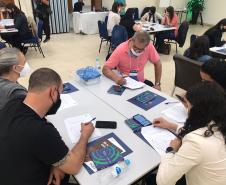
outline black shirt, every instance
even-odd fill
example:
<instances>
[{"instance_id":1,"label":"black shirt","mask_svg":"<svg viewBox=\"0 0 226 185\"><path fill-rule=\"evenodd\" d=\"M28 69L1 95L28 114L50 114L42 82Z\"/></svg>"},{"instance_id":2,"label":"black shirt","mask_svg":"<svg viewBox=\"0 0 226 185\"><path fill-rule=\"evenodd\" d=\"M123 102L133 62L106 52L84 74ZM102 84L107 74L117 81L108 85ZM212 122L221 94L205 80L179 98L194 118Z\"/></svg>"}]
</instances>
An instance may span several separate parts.
<instances>
[{"instance_id":1,"label":"black shirt","mask_svg":"<svg viewBox=\"0 0 226 185\"><path fill-rule=\"evenodd\" d=\"M219 47L225 44L226 42L221 40L222 38L222 34L223 34L221 30L216 28L214 28L210 30L203 34L207 36L208 36L210 44L210 47L215 47L215 46Z\"/></svg>"},{"instance_id":2,"label":"black shirt","mask_svg":"<svg viewBox=\"0 0 226 185\"><path fill-rule=\"evenodd\" d=\"M21 98L10 101L0 113L0 162L1 166L0 181L2 185L46 185L48 181L49 173L51 165L63 159L68 154L68 149L55 127L44 119L41 119L33 110L23 103L23 99Z\"/></svg>"},{"instance_id":3,"label":"black shirt","mask_svg":"<svg viewBox=\"0 0 226 185\"><path fill-rule=\"evenodd\" d=\"M122 18L119 24L125 27L127 31L128 35L128 38L130 38L134 36L135 30L134 32L133 27L135 24L134 20L130 19Z\"/></svg>"},{"instance_id":4,"label":"black shirt","mask_svg":"<svg viewBox=\"0 0 226 185\"><path fill-rule=\"evenodd\" d=\"M74 4L74 10L72 11L77 12L81 12L84 5L84 3L82 2L77 2L75 3Z\"/></svg>"}]
</instances>

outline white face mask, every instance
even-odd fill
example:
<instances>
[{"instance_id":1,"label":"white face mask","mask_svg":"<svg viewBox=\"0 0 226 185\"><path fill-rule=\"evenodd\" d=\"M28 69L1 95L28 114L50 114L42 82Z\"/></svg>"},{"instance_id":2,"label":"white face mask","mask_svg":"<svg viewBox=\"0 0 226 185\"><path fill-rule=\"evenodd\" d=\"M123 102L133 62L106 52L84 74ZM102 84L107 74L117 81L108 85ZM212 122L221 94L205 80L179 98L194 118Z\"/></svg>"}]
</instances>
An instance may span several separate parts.
<instances>
[{"instance_id":1,"label":"white face mask","mask_svg":"<svg viewBox=\"0 0 226 185\"><path fill-rule=\"evenodd\" d=\"M24 66L21 66L22 67L24 68L21 70L21 72L18 73L20 74L20 77L24 77L28 75L30 71L30 67L29 64L26 62ZM20 66L20 65L19 66Z\"/></svg>"},{"instance_id":2,"label":"white face mask","mask_svg":"<svg viewBox=\"0 0 226 185\"><path fill-rule=\"evenodd\" d=\"M137 52L132 48L131 47L131 51L134 56L138 57L144 53L142 52L139 53Z\"/></svg>"}]
</instances>

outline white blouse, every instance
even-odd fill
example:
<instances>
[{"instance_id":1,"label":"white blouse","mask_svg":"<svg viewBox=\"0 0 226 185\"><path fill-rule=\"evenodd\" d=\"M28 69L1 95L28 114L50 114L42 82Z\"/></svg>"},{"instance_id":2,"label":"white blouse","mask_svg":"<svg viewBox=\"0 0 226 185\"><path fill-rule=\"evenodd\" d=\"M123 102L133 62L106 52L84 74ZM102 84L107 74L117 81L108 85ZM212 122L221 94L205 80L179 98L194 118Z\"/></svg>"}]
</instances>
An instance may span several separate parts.
<instances>
[{"instance_id":1,"label":"white blouse","mask_svg":"<svg viewBox=\"0 0 226 185\"><path fill-rule=\"evenodd\" d=\"M121 19L120 15L111 11L110 10L108 17L107 28L108 32L108 36L111 36L112 35L112 31L115 25L119 25Z\"/></svg>"},{"instance_id":2,"label":"white blouse","mask_svg":"<svg viewBox=\"0 0 226 185\"><path fill-rule=\"evenodd\" d=\"M177 153L173 154L168 152L162 159L158 172L156 181L158 185L175 185L178 180L185 174L187 183L187 185L226 185L226 145L224 139L222 135L219 131L214 132L214 135L209 137L202 136L207 129L206 127L194 131L188 134L184 137L182 141L182 145Z\"/></svg>"}]
</instances>

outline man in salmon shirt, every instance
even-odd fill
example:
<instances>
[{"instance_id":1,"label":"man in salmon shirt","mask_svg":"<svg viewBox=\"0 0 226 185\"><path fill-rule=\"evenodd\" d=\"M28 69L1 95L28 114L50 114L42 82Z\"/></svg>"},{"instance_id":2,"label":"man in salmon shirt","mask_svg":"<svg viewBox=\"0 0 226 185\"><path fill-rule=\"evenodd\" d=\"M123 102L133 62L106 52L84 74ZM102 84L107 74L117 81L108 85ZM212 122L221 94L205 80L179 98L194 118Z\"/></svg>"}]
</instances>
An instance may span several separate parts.
<instances>
[{"instance_id":1,"label":"man in salmon shirt","mask_svg":"<svg viewBox=\"0 0 226 185\"><path fill-rule=\"evenodd\" d=\"M122 85L126 84L126 80L122 76L129 76L148 85L160 90L162 70L162 65L160 61L160 57L153 45L150 42L150 38L147 32L136 32L132 38L118 46L105 64L102 71L104 75L112 80L117 84ZM153 63L155 71L155 84L148 80L144 79L144 65L149 61ZM123 75L118 75L111 70L116 68Z\"/></svg>"}]
</instances>

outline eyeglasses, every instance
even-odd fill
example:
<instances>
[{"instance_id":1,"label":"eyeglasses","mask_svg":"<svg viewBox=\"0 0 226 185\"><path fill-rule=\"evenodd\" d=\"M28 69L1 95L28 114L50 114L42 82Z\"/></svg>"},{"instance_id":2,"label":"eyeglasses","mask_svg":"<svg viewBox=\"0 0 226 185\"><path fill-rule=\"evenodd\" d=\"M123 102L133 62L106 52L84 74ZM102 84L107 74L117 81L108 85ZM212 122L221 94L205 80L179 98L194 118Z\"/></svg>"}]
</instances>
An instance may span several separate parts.
<instances>
[{"instance_id":1,"label":"eyeglasses","mask_svg":"<svg viewBox=\"0 0 226 185\"><path fill-rule=\"evenodd\" d=\"M145 48L141 48L137 47L134 43L133 46L133 48L135 51L140 53L144 51Z\"/></svg>"}]
</instances>

